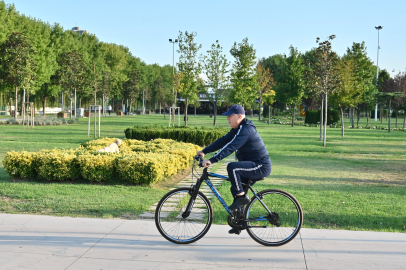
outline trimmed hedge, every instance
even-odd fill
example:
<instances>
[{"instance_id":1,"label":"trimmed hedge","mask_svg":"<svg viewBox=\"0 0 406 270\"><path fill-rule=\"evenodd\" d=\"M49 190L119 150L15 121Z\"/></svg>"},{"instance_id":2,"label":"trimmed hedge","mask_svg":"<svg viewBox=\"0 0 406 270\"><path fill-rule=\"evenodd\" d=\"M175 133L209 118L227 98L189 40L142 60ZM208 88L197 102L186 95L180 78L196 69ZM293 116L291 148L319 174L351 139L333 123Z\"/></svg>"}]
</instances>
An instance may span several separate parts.
<instances>
[{"instance_id":1,"label":"trimmed hedge","mask_svg":"<svg viewBox=\"0 0 406 270\"><path fill-rule=\"evenodd\" d=\"M105 147L114 142L118 138L103 138L82 144L79 148L68 150L43 150L35 153L23 151L19 152L12 151L6 153L3 163L6 171L12 178L27 178L38 177L45 180L54 181L73 180L82 178L92 182L107 182L115 183L123 181L129 183L146 185L162 180L166 177L173 175L184 169L188 168L196 152L201 149L199 146L187 143L183 143L165 139L157 139L146 142L135 140L130 140L124 139L119 148L121 153L111 153L97 152L95 151Z\"/></svg>"},{"instance_id":2,"label":"trimmed hedge","mask_svg":"<svg viewBox=\"0 0 406 270\"><path fill-rule=\"evenodd\" d=\"M183 127L166 127L160 126L153 125L149 126L135 126L131 128L127 128L124 132L127 139L134 139L138 140L147 141L159 138L177 140L175 141L197 144L195 145L205 146L210 144L219 138L223 136L228 133L230 129L226 128L220 128L194 127L194 128L182 126Z\"/></svg>"},{"instance_id":3,"label":"trimmed hedge","mask_svg":"<svg viewBox=\"0 0 406 270\"><path fill-rule=\"evenodd\" d=\"M3 163L4 167L6 171L11 177L16 178L30 178L36 176L36 169L37 165L35 164L36 160L37 153L23 151L19 152L11 151L6 153Z\"/></svg>"},{"instance_id":4,"label":"trimmed hedge","mask_svg":"<svg viewBox=\"0 0 406 270\"><path fill-rule=\"evenodd\" d=\"M306 112L305 119L305 123L308 124L316 124L320 122L320 110L307 110ZM340 119L340 114L338 110L333 110L329 108L328 107L327 114L327 125L331 125L335 123L338 123Z\"/></svg>"}]
</instances>

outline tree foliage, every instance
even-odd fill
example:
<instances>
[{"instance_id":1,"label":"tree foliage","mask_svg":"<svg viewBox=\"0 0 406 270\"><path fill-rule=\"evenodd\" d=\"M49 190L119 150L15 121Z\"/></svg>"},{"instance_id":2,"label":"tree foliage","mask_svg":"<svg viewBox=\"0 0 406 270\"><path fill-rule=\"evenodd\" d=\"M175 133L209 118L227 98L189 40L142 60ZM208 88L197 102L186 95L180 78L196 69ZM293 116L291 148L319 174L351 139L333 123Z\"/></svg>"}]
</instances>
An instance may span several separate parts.
<instances>
[{"instance_id":1,"label":"tree foliage","mask_svg":"<svg viewBox=\"0 0 406 270\"><path fill-rule=\"evenodd\" d=\"M256 78L256 51L253 47L253 45L248 43L248 38L245 38L240 44L235 42L230 51L231 54L235 59L232 66L231 75L231 89L229 98L232 102L241 104L247 108L250 108L252 103L258 96L258 86Z\"/></svg>"}]
</instances>

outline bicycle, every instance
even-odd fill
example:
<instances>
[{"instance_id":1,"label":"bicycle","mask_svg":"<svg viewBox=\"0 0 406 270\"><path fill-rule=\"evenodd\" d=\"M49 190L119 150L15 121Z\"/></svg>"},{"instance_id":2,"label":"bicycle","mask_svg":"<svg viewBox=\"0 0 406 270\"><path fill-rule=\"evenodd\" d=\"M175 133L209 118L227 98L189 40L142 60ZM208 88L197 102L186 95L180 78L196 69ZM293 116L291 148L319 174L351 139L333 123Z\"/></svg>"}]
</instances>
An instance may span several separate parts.
<instances>
[{"instance_id":1,"label":"bicycle","mask_svg":"<svg viewBox=\"0 0 406 270\"><path fill-rule=\"evenodd\" d=\"M255 182L265 179L251 179L244 187L246 194L249 189L253 194L251 200L245 207L232 211L228 207L224 200L209 178L212 177L228 180L229 177L209 172L208 168L204 168L200 177L198 177L195 184L188 188L177 188L167 193L160 201L157 205L155 213L155 223L158 230L163 237L172 242L178 244L187 244L192 243L202 238L209 230L211 226L213 218L213 212L211 204L209 200L203 193L199 191L202 183L206 183L228 213L228 224L237 230L246 229L250 237L257 242L266 246L281 246L291 241L298 234L303 222L303 214L301 206L294 196L285 191L277 189L267 189L259 192L251 187ZM197 160L199 163L199 167L202 167L202 158L196 155L192 170L192 175L196 168Z\"/></svg>"}]
</instances>

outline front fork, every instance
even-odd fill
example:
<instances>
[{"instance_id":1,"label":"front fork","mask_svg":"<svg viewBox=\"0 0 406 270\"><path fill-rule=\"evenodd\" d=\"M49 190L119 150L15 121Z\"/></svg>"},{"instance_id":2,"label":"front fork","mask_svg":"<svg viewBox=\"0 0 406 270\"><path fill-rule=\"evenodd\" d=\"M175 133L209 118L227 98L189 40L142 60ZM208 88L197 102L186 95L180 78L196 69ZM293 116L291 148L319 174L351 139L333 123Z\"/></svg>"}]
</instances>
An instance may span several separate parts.
<instances>
[{"instance_id":1,"label":"front fork","mask_svg":"<svg viewBox=\"0 0 406 270\"><path fill-rule=\"evenodd\" d=\"M203 171L203 173L200 179L197 180L195 185L194 185L192 190L189 192L191 196L185 211L181 214L182 218L186 219L190 214L192 209L198 193L201 185L204 180L204 179L208 179L207 169L206 167Z\"/></svg>"}]
</instances>

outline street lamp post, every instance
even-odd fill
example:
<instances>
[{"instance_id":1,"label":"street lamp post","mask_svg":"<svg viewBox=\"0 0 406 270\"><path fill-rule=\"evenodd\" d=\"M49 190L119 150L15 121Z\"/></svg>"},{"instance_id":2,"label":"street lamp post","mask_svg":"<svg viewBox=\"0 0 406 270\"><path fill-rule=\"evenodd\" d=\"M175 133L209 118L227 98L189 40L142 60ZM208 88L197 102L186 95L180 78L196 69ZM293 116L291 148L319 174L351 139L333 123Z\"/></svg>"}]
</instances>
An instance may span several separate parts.
<instances>
[{"instance_id":1,"label":"street lamp post","mask_svg":"<svg viewBox=\"0 0 406 270\"><path fill-rule=\"evenodd\" d=\"M381 26L377 26L379 27L375 27L378 31L378 39L377 56L377 65L376 80L376 84L378 87L378 83L379 67L378 63L379 59L379 52L380 48L379 43L379 29L380 31L383 27ZM375 115L375 121L377 121L377 115L378 105L376 102Z\"/></svg>"},{"instance_id":2,"label":"street lamp post","mask_svg":"<svg viewBox=\"0 0 406 270\"><path fill-rule=\"evenodd\" d=\"M169 42L173 44L173 77L174 75L174 47L175 43L178 43L178 39L173 39L175 40L169 39ZM175 96L174 102L172 106L173 107L177 106L176 105L176 98ZM175 111L173 110L174 111L173 114L173 120L175 116ZM173 88L172 91L174 95L174 86L173 84Z\"/></svg>"}]
</instances>

